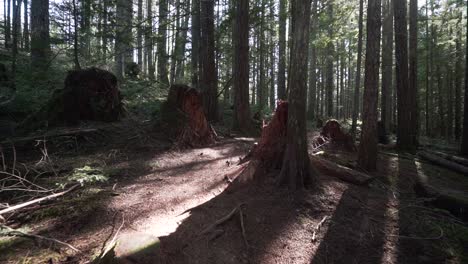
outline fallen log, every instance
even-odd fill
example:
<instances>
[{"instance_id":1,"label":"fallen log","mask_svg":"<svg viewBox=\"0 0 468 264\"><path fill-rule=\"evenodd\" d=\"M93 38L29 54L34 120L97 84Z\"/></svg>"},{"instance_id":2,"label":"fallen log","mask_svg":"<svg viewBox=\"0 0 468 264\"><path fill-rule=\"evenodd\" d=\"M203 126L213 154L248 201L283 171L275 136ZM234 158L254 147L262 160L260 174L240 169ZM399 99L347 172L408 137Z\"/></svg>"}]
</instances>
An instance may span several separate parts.
<instances>
[{"instance_id":1,"label":"fallen log","mask_svg":"<svg viewBox=\"0 0 468 264\"><path fill-rule=\"evenodd\" d=\"M369 183L374 177L364 173L357 171L335 163L315 156L310 156L310 160L314 167L322 173L331 176L338 178L346 182L358 185L365 185Z\"/></svg>"},{"instance_id":2,"label":"fallen log","mask_svg":"<svg viewBox=\"0 0 468 264\"><path fill-rule=\"evenodd\" d=\"M431 198L426 203L438 208L446 210L465 221L468 221L468 198L462 196L455 193L451 193L443 190L439 190L432 186L428 184L426 180L428 176L422 175L417 177L416 178L416 182L413 187L413 189L418 197Z\"/></svg>"},{"instance_id":3,"label":"fallen log","mask_svg":"<svg viewBox=\"0 0 468 264\"><path fill-rule=\"evenodd\" d=\"M7 209L0 210L0 216L9 213L16 211L25 207L45 201L54 199L64 195L72 191L78 187L82 185L76 184L70 188L65 191L58 193L53 194L43 197L36 199L20 204L6 208Z\"/></svg>"},{"instance_id":4,"label":"fallen log","mask_svg":"<svg viewBox=\"0 0 468 264\"><path fill-rule=\"evenodd\" d=\"M423 151L418 153L418 157L419 156L424 159L430 161L434 164L438 165L456 172L463 174L464 176L468 176L468 167L462 165L458 163L450 161L439 156L426 152Z\"/></svg>"},{"instance_id":5,"label":"fallen log","mask_svg":"<svg viewBox=\"0 0 468 264\"><path fill-rule=\"evenodd\" d=\"M464 166L468 166L468 159L453 155L437 151L425 151L425 152L439 156L445 159L450 161L455 162Z\"/></svg>"}]
</instances>

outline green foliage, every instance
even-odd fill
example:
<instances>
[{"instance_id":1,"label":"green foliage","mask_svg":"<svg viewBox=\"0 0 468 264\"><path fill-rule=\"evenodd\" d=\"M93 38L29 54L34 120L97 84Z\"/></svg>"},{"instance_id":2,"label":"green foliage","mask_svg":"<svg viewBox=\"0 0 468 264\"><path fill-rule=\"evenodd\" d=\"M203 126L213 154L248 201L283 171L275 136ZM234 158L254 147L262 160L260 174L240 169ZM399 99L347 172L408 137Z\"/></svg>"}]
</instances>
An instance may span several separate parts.
<instances>
[{"instance_id":1,"label":"green foliage","mask_svg":"<svg viewBox=\"0 0 468 264\"><path fill-rule=\"evenodd\" d=\"M95 168L93 168L89 166L85 166L83 167L74 169L73 173L68 177L68 181L71 182L77 182L81 184L81 185L98 183L107 182L109 179L108 175L105 174L103 170Z\"/></svg>"}]
</instances>

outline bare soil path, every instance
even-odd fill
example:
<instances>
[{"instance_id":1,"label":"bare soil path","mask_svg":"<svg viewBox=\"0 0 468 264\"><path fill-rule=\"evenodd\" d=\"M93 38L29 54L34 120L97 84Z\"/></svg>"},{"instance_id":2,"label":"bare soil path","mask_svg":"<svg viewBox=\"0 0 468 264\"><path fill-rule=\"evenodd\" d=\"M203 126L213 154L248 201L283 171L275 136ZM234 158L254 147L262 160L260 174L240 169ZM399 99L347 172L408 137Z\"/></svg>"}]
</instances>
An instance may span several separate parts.
<instances>
[{"instance_id":1,"label":"bare soil path","mask_svg":"<svg viewBox=\"0 0 468 264\"><path fill-rule=\"evenodd\" d=\"M188 150L166 150L167 143L161 142L153 146L134 146L122 149L111 146L81 155L82 163L104 163L115 171L110 183L77 192L71 201L62 203L63 211L31 220L29 227L34 231L63 240L79 248L82 252L76 253L64 248L57 252L49 245L33 244L29 241L14 239L0 242L0 263L85 263L100 254L103 246L115 236L118 242L115 249L116 263L318 263L467 263L465 250L468 246L468 238L463 238L467 227L446 212L434 210L414 195L412 188L414 180L422 171L432 179L441 178L441 171L411 158L385 155L379 155L379 171L374 174L377 179L368 186L355 186L325 175L320 175L320 184L315 189L294 195L283 188L277 188L270 178L264 184L235 188L230 183L243 167L236 164L254 143L253 139L224 139L211 147ZM201 232L240 205L242 216L238 213L206 233ZM353 154L331 152L328 156L346 162L354 159Z\"/></svg>"}]
</instances>

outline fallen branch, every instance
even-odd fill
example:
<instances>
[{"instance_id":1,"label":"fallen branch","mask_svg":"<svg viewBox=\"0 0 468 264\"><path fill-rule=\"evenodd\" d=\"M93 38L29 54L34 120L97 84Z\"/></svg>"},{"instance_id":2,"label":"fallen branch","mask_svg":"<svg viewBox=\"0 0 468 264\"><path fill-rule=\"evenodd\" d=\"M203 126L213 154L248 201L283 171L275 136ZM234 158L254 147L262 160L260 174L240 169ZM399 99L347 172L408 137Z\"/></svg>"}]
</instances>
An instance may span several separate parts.
<instances>
[{"instance_id":1,"label":"fallen branch","mask_svg":"<svg viewBox=\"0 0 468 264\"><path fill-rule=\"evenodd\" d=\"M314 167L324 174L332 176L340 179L347 182L358 185L365 185L369 183L369 182L375 178L372 176L346 167L324 159L320 158L316 156L310 156L310 160Z\"/></svg>"},{"instance_id":2,"label":"fallen branch","mask_svg":"<svg viewBox=\"0 0 468 264\"><path fill-rule=\"evenodd\" d=\"M217 226L222 224L232 218L240 209L240 207L244 204L240 204L231 211L230 213L223 217L218 220L200 232L200 236L209 232Z\"/></svg>"},{"instance_id":3,"label":"fallen branch","mask_svg":"<svg viewBox=\"0 0 468 264\"><path fill-rule=\"evenodd\" d=\"M17 230L11 228L5 225L0 225L0 230L3 229L7 230L5 231L7 232L0 232L0 236L10 236L23 237L35 239L43 240L55 243L69 248L76 252L82 252L70 244L64 242L56 239L34 234L30 234Z\"/></svg>"},{"instance_id":4,"label":"fallen branch","mask_svg":"<svg viewBox=\"0 0 468 264\"><path fill-rule=\"evenodd\" d=\"M458 172L464 175L464 176L468 176L468 167L462 165L458 163L454 162L448 160L433 154L426 152L423 151L418 153L418 156L431 162L438 165L456 172Z\"/></svg>"},{"instance_id":5,"label":"fallen branch","mask_svg":"<svg viewBox=\"0 0 468 264\"><path fill-rule=\"evenodd\" d=\"M319 232L321 227L328 218L328 216L324 216L322 220L318 223L314 229L312 239L313 243L314 242L316 241L316 237L318 230Z\"/></svg>"},{"instance_id":6,"label":"fallen branch","mask_svg":"<svg viewBox=\"0 0 468 264\"><path fill-rule=\"evenodd\" d=\"M239 206L240 223L241 223L242 234L244 241L244 242L249 249L250 246L247 239L246 234L244 223L243 213L241 207Z\"/></svg>"},{"instance_id":7,"label":"fallen branch","mask_svg":"<svg viewBox=\"0 0 468 264\"><path fill-rule=\"evenodd\" d=\"M82 185L76 184L67 190L59 193L57 193L40 198L36 199L20 204L6 208L7 209L0 210L0 215L13 212L22 208L35 204L45 201L57 198L58 197L62 196L72 191L78 187Z\"/></svg>"}]
</instances>

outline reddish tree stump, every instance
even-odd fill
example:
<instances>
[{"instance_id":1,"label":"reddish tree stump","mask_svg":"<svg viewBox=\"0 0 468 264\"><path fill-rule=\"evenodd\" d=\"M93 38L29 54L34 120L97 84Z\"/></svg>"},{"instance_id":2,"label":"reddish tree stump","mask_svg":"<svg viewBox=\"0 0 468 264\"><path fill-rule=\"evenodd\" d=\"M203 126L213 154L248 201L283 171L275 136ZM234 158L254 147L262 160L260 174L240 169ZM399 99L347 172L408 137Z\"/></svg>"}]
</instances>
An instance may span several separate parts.
<instances>
[{"instance_id":1,"label":"reddish tree stump","mask_svg":"<svg viewBox=\"0 0 468 264\"><path fill-rule=\"evenodd\" d=\"M324 125L320 134L324 137L328 138L329 139L331 144L341 147L343 147L348 151L353 151L353 152L357 150L352 137L350 134L343 132L341 126L337 120L333 119L327 121L325 125Z\"/></svg>"},{"instance_id":2,"label":"reddish tree stump","mask_svg":"<svg viewBox=\"0 0 468 264\"><path fill-rule=\"evenodd\" d=\"M172 85L170 88L167 102L163 105L162 114L163 122L166 126L170 137L175 137L178 146L183 146L196 147L205 146L214 143L216 138L216 134L214 130L207 120L203 108L201 93L195 89L185 85Z\"/></svg>"}]
</instances>

